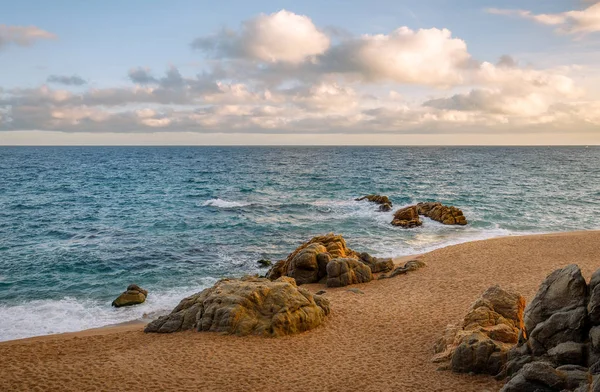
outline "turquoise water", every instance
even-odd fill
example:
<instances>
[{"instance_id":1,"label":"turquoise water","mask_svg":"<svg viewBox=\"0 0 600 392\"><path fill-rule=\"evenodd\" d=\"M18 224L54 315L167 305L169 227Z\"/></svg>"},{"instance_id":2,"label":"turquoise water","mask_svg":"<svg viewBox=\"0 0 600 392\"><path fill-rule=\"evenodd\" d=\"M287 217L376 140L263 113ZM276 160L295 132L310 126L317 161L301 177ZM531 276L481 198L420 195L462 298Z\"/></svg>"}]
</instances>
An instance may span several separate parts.
<instances>
[{"instance_id":1,"label":"turquoise water","mask_svg":"<svg viewBox=\"0 0 600 392\"><path fill-rule=\"evenodd\" d=\"M344 147L0 147L0 340L84 329L141 318L144 314L157 315L175 306L181 298L208 286L220 277L260 272L255 261L263 258L280 259L309 237L331 231L345 235L350 247L379 256L397 256L418 253L460 242L506 235L600 228L600 148L557 147L553 148L431 147L390 148ZM467 227L447 226L425 219L423 227L408 230L390 226L392 213L377 212L377 206L364 202L355 202L353 198L370 193L390 195L395 208L421 201L439 201L461 207L470 223ZM146 303L135 308L113 309L109 303L132 281L151 291Z\"/></svg>"}]
</instances>

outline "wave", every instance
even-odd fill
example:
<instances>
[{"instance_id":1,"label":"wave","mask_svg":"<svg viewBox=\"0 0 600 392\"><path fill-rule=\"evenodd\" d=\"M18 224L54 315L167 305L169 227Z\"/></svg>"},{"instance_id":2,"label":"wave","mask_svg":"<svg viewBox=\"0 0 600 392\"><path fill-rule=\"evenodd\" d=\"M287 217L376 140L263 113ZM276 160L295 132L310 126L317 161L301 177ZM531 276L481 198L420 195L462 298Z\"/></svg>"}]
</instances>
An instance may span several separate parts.
<instances>
[{"instance_id":1,"label":"wave","mask_svg":"<svg viewBox=\"0 0 600 392\"><path fill-rule=\"evenodd\" d=\"M217 280L211 277L201 278L199 285L154 292L150 290L146 301L142 304L131 307L113 308L110 301L105 301L70 297L54 300L35 300L13 305L0 305L0 341L11 340L50 334L73 332L138 320L144 320L149 321L172 310L182 299L212 285Z\"/></svg>"},{"instance_id":2,"label":"wave","mask_svg":"<svg viewBox=\"0 0 600 392\"><path fill-rule=\"evenodd\" d=\"M252 203L242 202L232 201L228 201L218 198L214 198L216 199L211 199L204 202L202 205L204 207L208 206L220 208L235 208L248 206Z\"/></svg>"}]
</instances>

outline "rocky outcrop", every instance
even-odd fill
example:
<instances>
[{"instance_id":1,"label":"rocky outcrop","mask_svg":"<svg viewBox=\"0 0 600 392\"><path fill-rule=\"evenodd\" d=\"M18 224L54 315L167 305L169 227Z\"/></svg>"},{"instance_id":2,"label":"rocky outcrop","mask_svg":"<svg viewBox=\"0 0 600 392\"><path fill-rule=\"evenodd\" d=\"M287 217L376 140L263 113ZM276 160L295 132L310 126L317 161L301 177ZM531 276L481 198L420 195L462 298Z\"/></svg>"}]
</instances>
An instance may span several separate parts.
<instances>
[{"instance_id":1,"label":"rocky outcrop","mask_svg":"<svg viewBox=\"0 0 600 392\"><path fill-rule=\"evenodd\" d=\"M466 225L467 221L461 210L453 206L446 206L438 202L428 202L424 203L418 203L416 206L418 214L429 218L447 225Z\"/></svg>"},{"instance_id":2,"label":"rocky outcrop","mask_svg":"<svg viewBox=\"0 0 600 392\"><path fill-rule=\"evenodd\" d=\"M600 391L600 323L595 310L599 295L600 270L596 271L588 286L577 265L570 265L552 273L544 280L534 298L525 310L524 325L521 331L519 344L508 353L508 360L502 375L509 379L501 391L505 392L534 390L547 391Z\"/></svg>"},{"instance_id":3,"label":"rocky outcrop","mask_svg":"<svg viewBox=\"0 0 600 392\"><path fill-rule=\"evenodd\" d=\"M347 247L345 240L342 236L331 233L326 235L316 237L301 245L284 260L278 261L267 273L267 278L274 280L282 276L288 276L294 278L298 285L326 281L328 286L332 285L362 283L372 280L372 273L385 272L390 271L393 267L393 260L375 258L365 253L359 253ZM328 265L335 261L335 268Z\"/></svg>"},{"instance_id":4,"label":"rocky outcrop","mask_svg":"<svg viewBox=\"0 0 600 392\"><path fill-rule=\"evenodd\" d=\"M314 295L302 288L297 287L293 278L283 277L273 281L264 278L246 277L241 279L222 279L212 287L182 300L170 314L159 318L147 325L144 332L168 333L188 330L216 332L241 335L282 336L306 331L319 326L330 312L329 302L325 297Z\"/></svg>"},{"instance_id":5,"label":"rocky outcrop","mask_svg":"<svg viewBox=\"0 0 600 392\"><path fill-rule=\"evenodd\" d=\"M523 324L523 314L525 307L525 299L517 293L504 290L498 286L494 286L487 289L474 303L467 314L459 325L449 325L443 335L435 345L433 363L443 363L442 368L463 373L481 373L494 375L498 374L506 363L508 351L517 343L519 331Z\"/></svg>"},{"instance_id":6,"label":"rocky outcrop","mask_svg":"<svg viewBox=\"0 0 600 392\"><path fill-rule=\"evenodd\" d=\"M358 201L367 200L374 203L382 205L389 205L390 209L393 205L393 204L390 199L386 196L374 194L370 194L370 195L363 196L355 199L355 201Z\"/></svg>"},{"instance_id":7,"label":"rocky outcrop","mask_svg":"<svg viewBox=\"0 0 600 392\"><path fill-rule=\"evenodd\" d=\"M130 284L125 292L121 293L112 303L111 305L115 307L131 306L145 302L148 292L135 284Z\"/></svg>"},{"instance_id":8,"label":"rocky outcrop","mask_svg":"<svg viewBox=\"0 0 600 392\"><path fill-rule=\"evenodd\" d=\"M417 227L422 225L422 222L419 217L417 207L415 206L410 206L397 210L394 215L391 225L407 228Z\"/></svg>"},{"instance_id":9,"label":"rocky outcrop","mask_svg":"<svg viewBox=\"0 0 600 392\"><path fill-rule=\"evenodd\" d=\"M336 258L328 263L326 267L327 273L327 287L342 287L352 284L365 283L371 281L373 278L372 271L367 265L362 262L352 258Z\"/></svg>"},{"instance_id":10,"label":"rocky outcrop","mask_svg":"<svg viewBox=\"0 0 600 392\"><path fill-rule=\"evenodd\" d=\"M415 271L421 268L426 266L426 263L418 259L413 259L415 260L410 260L406 262L403 266L399 266L394 269L388 276L384 274L379 276L379 279L390 278L408 273L408 272Z\"/></svg>"}]
</instances>

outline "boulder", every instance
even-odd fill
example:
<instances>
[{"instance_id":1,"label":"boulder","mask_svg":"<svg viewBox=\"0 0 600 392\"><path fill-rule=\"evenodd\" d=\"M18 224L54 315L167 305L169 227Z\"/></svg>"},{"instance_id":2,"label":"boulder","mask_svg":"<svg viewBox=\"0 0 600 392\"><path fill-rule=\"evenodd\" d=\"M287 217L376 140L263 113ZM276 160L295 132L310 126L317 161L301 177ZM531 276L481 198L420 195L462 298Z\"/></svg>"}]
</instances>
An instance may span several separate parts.
<instances>
[{"instance_id":1,"label":"boulder","mask_svg":"<svg viewBox=\"0 0 600 392\"><path fill-rule=\"evenodd\" d=\"M564 312L557 312L553 314L547 319L537 324L529 336L529 344L534 355L541 356L545 354L554 347L562 343L569 342L583 342L585 335L586 311L584 306L572 310Z\"/></svg>"},{"instance_id":2,"label":"boulder","mask_svg":"<svg viewBox=\"0 0 600 392\"><path fill-rule=\"evenodd\" d=\"M407 228L411 228L421 226L422 222L419 217L416 206L410 206L399 209L395 212L391 225Z\"/></svg>"},{"instance_id":3,"label":"boulder","mask_svg":"<svg viewBox=\"0 0 600 392\"><path fill-rule=\"evenodd\" d=\"M368 269L373 273L390 271L393 267L393 261L389 259L383 259L375 258L366 253L359 253L347 247L345 240L342 236L331 233L326 235L315 237L300 246L285 259L277 262L266 274L267 278L274 280L282 276L293 277L298 285L319 282L330 277L328 266L333 260L354 260L353 262L345 261L335 263L338 267L344 265L354 271L352 276L359 274L359 278L347 279L336 275L332 278L332 282L336 281L341 282L358 280L362 282L372 280L372 274L368 280L364 270ZM331 269L337 273L337 269Z\"/></svg>"},{"instance_id":4,"label":"boulder","mask_svg":"<svg viewBox=\"0 0 600 392\"><path fill-rule=\"evenodd\" d=\"M403 266L400 266L396 267L388 277L390 278L407 273L413 271L415 271L427 265L426 264L426 263L418 259L414 259L414 260L407 261Z\"/></svg>"},{"instance_id":5,"label":"boulder","mask_svg":"<svg viewBox=\"0 0 600 392\"><path fill-rule=\"evenodd\" d=\"M388 212L392 210L392 205L388 203L384 203L379 206L378 211L383 212Z\"/></svg>"},{"instance_id":6,"label":"boulder","mask_svg":"<svg viewBox=\"0 0 600 392\"><path fill-rule=\"evenodd\" d=\"M327 265L327 287L340 287L354 284L370 282L373 278L371 270L367 265L353 258L337 258L330 261Z\"/></svg>"},{"instance_id":7,"label":"boulder","mask_svg":"<svg viewBox=\"0 0 600 392\"><path fill-rule=\"evenodd\" d=\"M446 206L438 202L428 202L424 203L418 203L416 207L418 214L425 216L447 225L466 225L467 221L461 210L453 206Z\"/></svg>"},{"instance_id":8,"label":"boulder","mask_svg":"<svg viewBox=\"0 0 600 392\"><path fill-rule=\"evenodd\" d=\"M469 372L495 375L501 372L507 361L509 351L518 340L519 329L522 325L525 302L524 298L517 293L504 290L497 286L491 286L472 305L460 324L448 326L444 334L435 345L433 361L438 363L450 361L449 368L456 372L464 373Z\"/></svg>"},{"instance_id":9,"label":"boulder","mask_svg":"<svg viewBox=\"0 0 600 392\"><path fill-rule=\"evenodd\" d=\"M125 292L121 293L112 303L111 305L115 307L131 306L145 302L148 292L135 284L130 284Z\"/></svg>"},{"instance_id":10,"label":"boulder","mask_svg":"<svg viewBox=\"0 0 600 392\"><path fill-rule=\"evenodd\" d=\"M587 350L587 345L581 343L571 342L563 342L548 350L547 354L554 364L563 365L581 365L585 364L585 358Z\"/></svg>"},{"instance_id":11,"label":"boulder","mask_svg":"<svg viewBox=\"0 0 600 392\"><path fill-rule=\"evenodd\" d=\"M145 327L145 332L169 333L187 330L217 332L240 335L282 336L302 332L319 326L330 312L329 302L325 297L313 295L308 291L298 287L293 278L283 277L273 281L263 278L245 277L240 279L222 279L213 286L182 300L170 314L153 321Z\"/></svg>"},{"instance_id":12,"label":"boulder","mask_svg":"<svg viewBox=\"0 0 600 392\"><path fill-rule=\"evenodd\" d=\"M370 194L370 195L363 196L355 199L355 201L358 201L367 200L374 203L382 205L386 205L386 204L390 206L390 210L393 204L390 199L386 196L374 194Z\"/></svg>"},{"instance_id":13,"label":"boulder","mask_svg":"<svg viewBox=\"0 0 600 392\"><path fill-rule=\"evenodd\" d=\"M257 261L257 264L259 264L261 268L264 268L272 266L272 262L270 260L266 259L262 259Z\"/></svg>"}]
</instances>

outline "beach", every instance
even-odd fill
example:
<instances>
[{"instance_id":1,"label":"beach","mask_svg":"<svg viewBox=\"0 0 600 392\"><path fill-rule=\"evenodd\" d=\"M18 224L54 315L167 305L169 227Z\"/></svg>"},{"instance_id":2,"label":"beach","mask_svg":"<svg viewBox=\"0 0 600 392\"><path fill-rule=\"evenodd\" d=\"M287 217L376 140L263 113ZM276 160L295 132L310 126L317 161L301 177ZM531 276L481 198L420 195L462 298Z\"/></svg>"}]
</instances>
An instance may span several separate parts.
<instances>
[{"instance_id":1,"label":"beach","mask_svg":"<svg viewBox=\"0 0 600 392\"><path fill-rule=\"evenodd\" d=\"M488 376L475 376L436 370L438 365L431 363L433 345L447 324L459 322L473 301L488 287L495 284L518 291L529 301L545 277L554 270L572 263L578 264L587 280L600 265L600 230L542 235L516 236L464 243L439 249L419 256L428 266L410 274L353 286L365 292L357 294L345 287L333 289L317 284L303 286L314 292L324 289L331 302L332 314L322 326L304 333L281 338L241 337L207 333L143 334L143 325L135 324L18 340L0 343L0 390L78 391L91 390L311 391L495 391L503 384Z\"/></svg>"}]
</instances>

